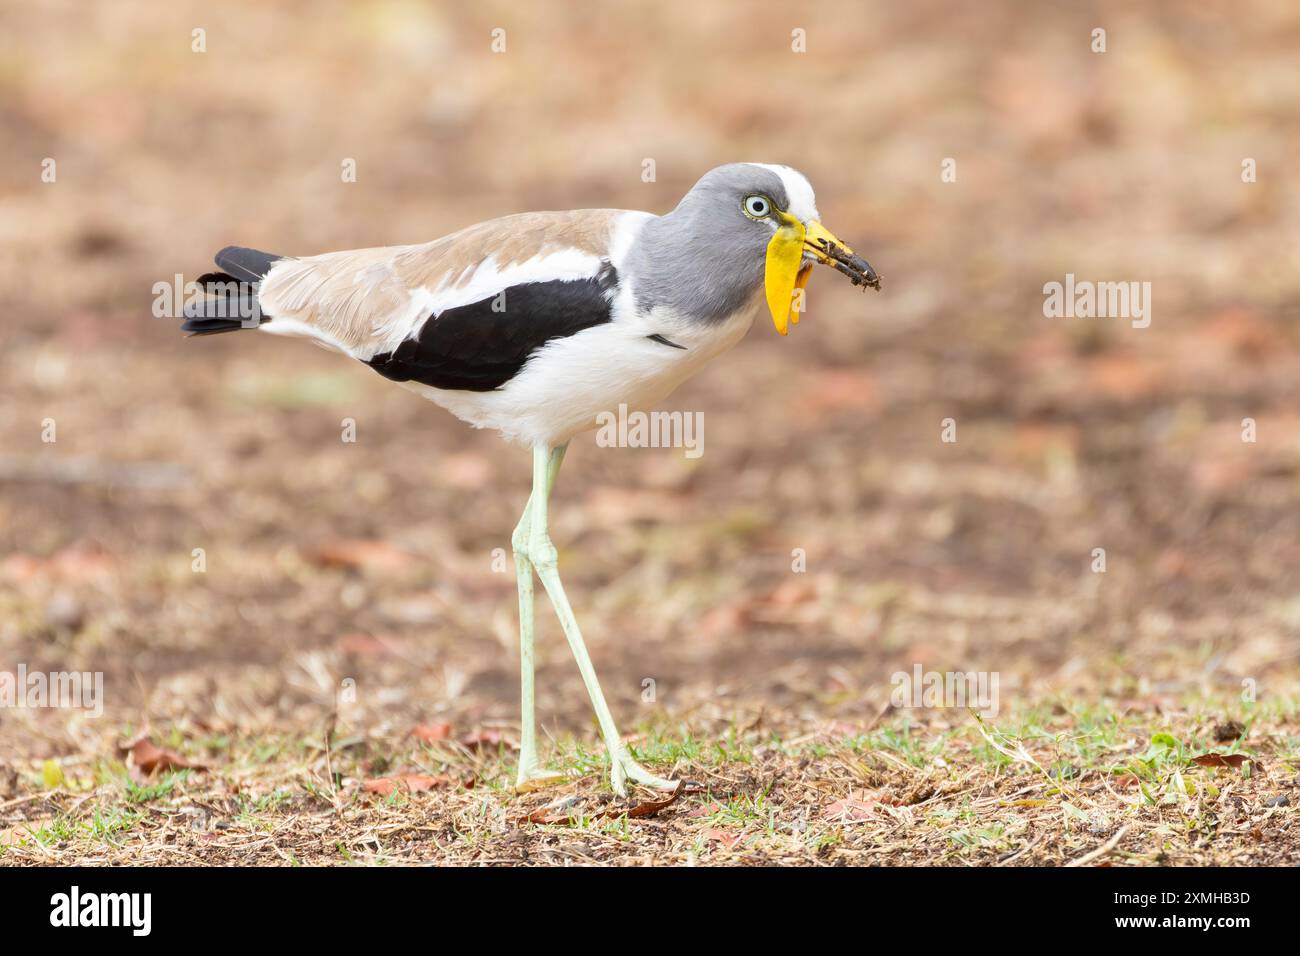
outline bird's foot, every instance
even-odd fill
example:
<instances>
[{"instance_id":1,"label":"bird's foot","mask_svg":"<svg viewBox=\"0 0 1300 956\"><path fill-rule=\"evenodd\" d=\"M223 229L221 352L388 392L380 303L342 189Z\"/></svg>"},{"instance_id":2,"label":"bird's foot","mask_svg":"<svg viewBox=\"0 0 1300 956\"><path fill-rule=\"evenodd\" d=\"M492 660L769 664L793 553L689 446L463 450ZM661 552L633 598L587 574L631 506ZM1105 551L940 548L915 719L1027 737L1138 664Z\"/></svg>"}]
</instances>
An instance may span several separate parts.
<instances>
[{"instance_id":1,"label":"bird's foot","mask_svg":"<svg viewBox=\"0 0 1300 956\"><path fill-rule=\"evenodd\" d=\"M637 783L657 789L675 790L679 783L654 775L633 760L625 745L611 750L611 785L616 794L622 797L626 797L626 784L629 779Z\"/></svg>"},{"instance_id":2,"label":"bird's foot","mask_svg":"<svg viewBox=\"0 0 1300 956\"><path fill-rule=\"evenodd\" d=\"M523 793L563 784L571 779L568 775L560 771L550 770L539 766L534 763L527 765L521 763L514 790L518 793Z\"/></svg>"}]
</instances>

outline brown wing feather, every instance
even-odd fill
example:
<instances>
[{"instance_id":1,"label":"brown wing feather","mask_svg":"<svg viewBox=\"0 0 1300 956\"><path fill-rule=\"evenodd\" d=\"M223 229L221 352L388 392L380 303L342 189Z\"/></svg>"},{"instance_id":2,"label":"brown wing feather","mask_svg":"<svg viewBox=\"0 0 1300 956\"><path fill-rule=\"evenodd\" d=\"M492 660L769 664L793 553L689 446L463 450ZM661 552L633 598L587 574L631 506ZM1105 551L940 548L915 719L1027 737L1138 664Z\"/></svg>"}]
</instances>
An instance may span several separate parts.
<instances>
[{"instance_id":1,"label":"brown wing feather","mask_svg":"<svg viewBox=\"0 0 1300 956\"><path fill-rule=\"evenodd\" d=\"M576 210L572 211L523 213L483 222L425 244L362 249L280 261L267 275L258 291L263 311L274 322L276 316L295 320L348 349L365 351L393 317L409 307L411 290L423 287L432 290L460 286L490 257L500 270L541 255L570 248L599 256L608 255L612 228L620 210Z\"/></svg>"}]
</instances>

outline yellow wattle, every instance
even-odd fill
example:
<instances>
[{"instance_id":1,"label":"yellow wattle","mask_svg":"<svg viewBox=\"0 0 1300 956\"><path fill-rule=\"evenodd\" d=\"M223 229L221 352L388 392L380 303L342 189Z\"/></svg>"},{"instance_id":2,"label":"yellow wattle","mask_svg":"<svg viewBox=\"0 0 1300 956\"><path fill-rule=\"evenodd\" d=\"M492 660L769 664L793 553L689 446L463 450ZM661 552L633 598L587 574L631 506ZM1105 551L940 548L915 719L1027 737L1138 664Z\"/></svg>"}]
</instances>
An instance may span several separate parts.
<instances>
[{"instance_id":1,"label":"yellow wattle","mask_svg":"<svg viewBox=\"0 0 1300 956\"><path fill-rule=\"evenodd\" d=\"M793 218L779 227L767 246L765 276L765 297L777 331L783 336L787 334L793 302L793 295L802 261L805 230L802 224Z\"/></svg>"},{"instance_id":2,"label":"yellow wattle","mask_svg":"<svg viewBox=\"0 0 1300 956\"><path fill-rule=\"evenodd\" d=\"M806 265L798 271L795 283L795 290L805 290L812 272L812 265ZM796 296L792 294L792 302L790 318L791 323L797 325L802 311L800 304L806 304L803 296Z\"/></svg>"}]
</instances>

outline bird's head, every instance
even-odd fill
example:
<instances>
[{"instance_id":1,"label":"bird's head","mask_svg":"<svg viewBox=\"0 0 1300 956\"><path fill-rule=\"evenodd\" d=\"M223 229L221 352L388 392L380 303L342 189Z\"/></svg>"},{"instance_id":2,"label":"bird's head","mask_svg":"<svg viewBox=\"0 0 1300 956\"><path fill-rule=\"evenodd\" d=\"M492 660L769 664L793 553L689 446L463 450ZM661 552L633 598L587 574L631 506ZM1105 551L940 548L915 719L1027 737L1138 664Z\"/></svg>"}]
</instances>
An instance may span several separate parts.
<instances>
[{"instance_id":1,"label":"bird's head","mask_svg":"<svg viewBox=\"0 0 1300 956\"><path fill-rule=\"evenodd\" d=\"M708 214L695 217L698 223L708 223L707 235L693 238L717 243L727 251L726 259L751 267L760 264L765 299L778 333L785 336L791 323L798 324L801 298L795 292L805 288L815 263L830 266L849 278L853 285L880 289L880 279L869 263L823 226L816 208L814 192L808 180L799 172L786 166L738 162L713 169L702 177L683 200L681 205Z\"/></svg>"}]
</instances>

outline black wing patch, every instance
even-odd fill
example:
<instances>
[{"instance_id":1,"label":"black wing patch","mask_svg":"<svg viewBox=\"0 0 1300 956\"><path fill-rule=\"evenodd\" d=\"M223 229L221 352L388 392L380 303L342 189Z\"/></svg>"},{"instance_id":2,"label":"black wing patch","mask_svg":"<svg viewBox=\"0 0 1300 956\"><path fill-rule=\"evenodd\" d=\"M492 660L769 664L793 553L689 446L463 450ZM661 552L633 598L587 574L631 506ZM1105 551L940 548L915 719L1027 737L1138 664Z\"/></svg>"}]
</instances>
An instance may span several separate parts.
<instances>
[{"instance_id":1,"label":"black wing patch","mask_svg":"<svg viewBox=\"0 0 1300 956\"><path fill-rule=\"evenodd\" d=\"M611 303L618 285L617 271L606 261L596 276L586 279L526 283L508 287L503 292L467 305L451 308L426 319L417 336L404 342L395 350L373 356L366 364L390 380L419 382L439 389L481 391L497 390L515 376L535 351L552 339L566 337L611 321Z\"/></svg>"},{"instance_id":2,"label":"black wing patch","mask_svg":"<svg viewBox=\"0 0 1300 956\"><path fill-rule=\"evenodd\" d=\"M661 334L656 333L647 336L648 339L663 345L682 350L686 350L688 348L670 340Z\"/></svg>"}]
</instances>

